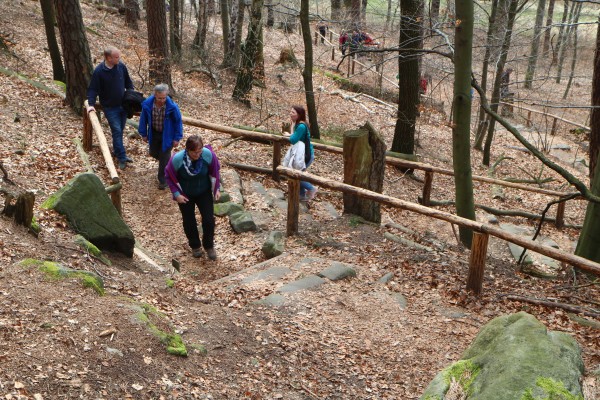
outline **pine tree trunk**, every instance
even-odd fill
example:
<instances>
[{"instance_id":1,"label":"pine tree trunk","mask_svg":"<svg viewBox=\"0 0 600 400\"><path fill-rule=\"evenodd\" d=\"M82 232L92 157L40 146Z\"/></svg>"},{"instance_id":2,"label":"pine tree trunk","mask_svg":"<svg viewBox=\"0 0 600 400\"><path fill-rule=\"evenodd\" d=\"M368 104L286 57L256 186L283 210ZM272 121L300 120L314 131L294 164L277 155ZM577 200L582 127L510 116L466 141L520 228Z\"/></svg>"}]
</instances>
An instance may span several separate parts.
<instances>
[{"instance_id":1,"label":"pine tree trunk","mask_svg":"<svg viewBox=\"0 0 600 400\"><path fill-rule=\"evenodd\" d=\"M263 0L253 0L252 4L247 37L242 47L240 67L237 74L236 83L232 96L235 100L239 101L248 106L250 106L249 94L253 86L255 63L259 48L260 32L262 28L262 16Z\"/></svg>"},{"instance_id":2,"label":"pine tree trunk","mask_svg":"<svg viewBox=\"0 0 600 400\"><path fill-rule=\"evenodd\" d=\"M332 21L337 22L341 22L342 10L342 1L340 0L331 0L331 17Z\"/></svg>"},{"instance_id":3,"label":"pine tree trunk","mask_svg":"<svg viewBox=\"0 0 600 400\"><path fill-rule=\"evenodd\" d=\"M51 58L53 71L53 79L56 81L65 82L66 77L56 36L54 26L55 18L54 11L54 7L51 0L40 0L44 23L48 47Z\"/></svg>"},{"instance_id":4,"label":"pine tree trunk","mask_svg":"<svg viewBox=\"0 0 600 400\"><path fill-rule=\"evenodd\" d=\"M417 54L402 49L406 48L411 49L422 47L421 24L422 18L419 11L419 0L401 0L401 7L402 11L399 34L398 70L399 84L398 110L392 147L392 151L407 154L414 154L416 121L418 111L419 99L419 63Z\"/></svg>"},{"instance_id":5,"label":"pine tree trunk","mask_svg":"<svg viewBox=\"0 0 600 400\"><path fill-rule=\"evenodd\" d=\"M300 18L305 54L305 65L302 73L304 84L305 93L311 136L312 138L319 139L320 137L315 99L313 85L313 79L312 75L313 69L313 51L309 17L309 0L301 0Z\"/></svg>"},{"instance_id":6,"label":"pine tree trunk","mask_svg":"<svg viewBox=\"0 0 600 400\"><path fill-rule=\"evenodd\" d=\"M130 29L137 30L139 29L138 25L138 21L140 18L140 9L137 0L125 0L125 20L126 24Z\"/></svg>"},{"instance_id":7,"label":"pine tree trunk","mask_svg":"<svg viewBox=\"0 0 600 400\"><path fill-rule=\"evenodd\" d=\"M551 34L553 19L553 13L555 4L555 0L549 0L547 15L546 24L543 47L543 53L544 55L548 54L550 46Z\"/></svg>"},{"instance_id":8,"label":"pine tree trunk","mask_svg":"<svg viewBox=\"0 0 600 400\"><path fill-rule=\"evenodd\" d=\"M468 219L475 220L475 213L473 193L470 146L471 98L470 91L473 35L474 15L472 0L456 0L456 19L461 22L455 25L455 68L453 110L453 126L452 130L453 138L453 162L455 181L456 213L460 216ZM472 230L459 226L460 241L470 249L472 241Z\"/></svg>"},{"instance_id":9,"label":"pine tree trunk","mask_svg":"<svg viewBox=\"0 0 600 400\"><path fill-rule=\"evenodd\" d=\"M164 0L147 0L147 20L149 57L149 80L152 85L160 83L165 83L169 85L172 95L175 91L172 84L168 40L166 16L166 12Z\"/></svg>"},{"instance_id":10,"label":"pine tree trunk","mask_svg":"<svg viewBox=\"0 0 600 400\"><path fill-rule=\"evenodd\" d=\"M91 76L93 68L91 61L89 46L85 32L80 5L78 0L54 0L56 15L60 33L62 50L65 65L66 85L66 102L79 116L83 106Z\"/></svg>"},{"instance_id":11,"label":"pine tree trunk","mask_svg":"<svg viewBox=\"0 0 600 400\"><path fill-rule=\"evenodd\" d=\"M223 52L224 55L223 64L221 65L226 66L226 60L229 49L230 22L228 0L219 0L220 2L221 21L222 27Z\"/></svg>"},{"instance_id":12,"label":"pine tree trunk","mask_svg":"<svg viewBox=\"0 0 600 400\"><path fill-rule=\"evenodd\" d=\"M503 73L511 43L512 32L517 11L518 4L518 0L511 0L506 27L504 31L504 38L496 68L495 78L492 95L491 107L494 112L497 112L501 98L502 73ZM490 118L484 150L483 159L482 163L488 167L490 164L491 146L495 129L495 119Z\"/></svg>"},{"instance_id":13,"label":"pine tree trunk","mask_svg":"<svg viewBox=\"0 0 600 400\"><path fill-rule=\"evenodd\" d=\"M356 131L345 132L343 142L344 172L344 183L379 193L382 193L385 167L385 155L386 147L384 141L369 122ZM355 195L344 193L343 197L344 205L344 212L360 216L369 222L381 223L380 205L377 201L363 199Z\"/></svg>"},{"instance_id":14,"label":"pine tree trunk","mask_svg":"<svg viewBox=\"0 0 600 400\"><path fill-rule=\"evenodd\" d=\"M532 82L534 78L538 56L539 51L540 35L543 22L543 18L545 13L545 6L546 0L538 0L538 5L532 41L530 54L528 62L528 67L526 72L525 79L524 87L528 89L532 89Z\"/></svg>"},{"instance_id":15,"label":"pine tree trunk","mask_svg":"<svg viewBox=\"0 0 600 400\"><path fill-rule=\"evenodd\" d=\"M569 46L570 34L572 27L572 22L574 11L576 7L577 3L572 1L568 14L567 21L567 26L564 26L565 15L567 15L566 10L563 16L563 24L561 27L562 31L559 33L559 39L560 45L558 50L557 67L557 72L556 83L560 83L561 79L562 72L566 51ZM567 1L565 0L565 7L567 7ZM562 32L562 37L560 34Z\"/></svg>"},{"instance_id":16,"label":"pine tree trunk","mask_svg":"<svg viewBox=\"0 0 600 400\"><path fill-rule=\"evenodd\" d=\"M568 94L571 87L575 72L575 68L577 60L578 32L578 22L582 7L582 3L578 3L577 8L575 12L572 30L572 41L573 45L571 46L573 50L571 68L568 82L564 93L562 99L565 100Z\"/></svg>"},{"instance_id":17,"label":"pine tree trunk","mask_svg":"<svg viewBox=\"0 0 600 400\"><path fill-rule=\"evenodd\" d=\"M590 181L594 181L594 172L597 164L600 151L600 17L598 21L599 22L597 31L596 46L594 57L594 67L592 83L592 108L590 116L590 128L591 126L589 149L589 171Z\"/></svg>"},{"instance_id":18,"label":"pine tree trunk","mask_svg":"<svg viewBox=\"0 0 600 400\"><path fill-rule=\"evenodd\" d=\"M171 7L169 15L170 19L169 29L170 47L173 61L179 61L181 57L182 46L181 42L180 31L180 14L183 10L180 10L180 0L170 0Z\"/></svg>"}]
</instances>

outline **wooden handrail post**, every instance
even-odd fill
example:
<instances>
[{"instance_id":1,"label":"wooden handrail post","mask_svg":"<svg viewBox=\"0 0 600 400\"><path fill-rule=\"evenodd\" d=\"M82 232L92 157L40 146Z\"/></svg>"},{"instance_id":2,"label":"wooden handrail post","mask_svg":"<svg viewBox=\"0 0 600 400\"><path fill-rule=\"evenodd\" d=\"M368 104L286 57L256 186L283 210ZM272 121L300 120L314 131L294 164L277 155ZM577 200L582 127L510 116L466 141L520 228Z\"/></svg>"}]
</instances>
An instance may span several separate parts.
<instances>
[{"instance_id":1,"label":"wooden handrail post","mask_svg":"<svg viewBox=\"0 0 600 400\"><path fill-rule=\"evenodd\" d=\"M553 136L554 136L556 132L557 122L557 118L554 118L553 121L552 127L551 129L551 133L549 133Z\"/></svg>"},{"instance_id":2,"label":"wooden handrail post","mask_svg":"<svg viewBox=\"0 0 600 400\"><path fill-rule=\"evenodd\" d=\"M281 142L277 141L273 141L273 155L272 176L275 181L278 182L280 181L280 176L277 170L277 168L281 163Z\"/></svg>"},{"instance_id":3,"label":"wooden handrail post","mask_svg":"<svg viewBox=\"0 0 600 400\"><path fill-rule=\"evenodd\" d=\"M348 59L347 70L347 77L350 77L351 73L351 58L353 57L349 56L346 58Z\"/></svg>"},{"instance_id":4,"label":"wooden handrail post","mask_svg":"<svg viewBox=\"0 0 600 400\"><path fill-rule=\"evenodd\" d=\"M526 126L529 127L532 125L531 120L531 111L528 111L526 122Z\"/></svg>"},{"instance_id":5,"label":"wooden handrail post","mask_svg":"<svg viewBox=\"0 0 600 400\"><path fill-rule=\"evenodd\" d=\"M121 190L119 189L110 193L112 202L114 206L120 215L122 216L122 212L121 195Z\"/></svg>"},{"instance_id":6,"label":"wooden handrail post","mask_svg":"<svg viewBox=\"0 0 600 400\"><path fill-rule=\"evenodd\" d=\"M331 57L332 61L335 61L335 46L332 46L332 53Z\"/></svg>"},{"instance_id":7,"label":"wooden handrail post","mask_svg":"<svg viewBox=\"0 0 600 400\"><path fill-rule=\"evenodd\" d=\"M489 239L489 235L486 233L473 232L473 239L469 263L469 272L466 289L472 291L475 295L479 295L482 291L483 277L487 252L487 247Z\"/></svg>"},{"instance_id":8,"label":"wooden handrail post","mask_svg":"<svg viewBox=\"0 0 600 400\"><path fill-rule=\"evenodd\" d=\"M317 46L318 44L318 39L319 33L317 32L315 32L314 45Z\"/></svg>"},{"instance_id":9,"label":"wooden handrail post","mask_svg":"<svg viewBox=\"0 0 600 400\"><path fill-rule=\"evenodd\" d=\"M558 203L557 212L556 210L555 226L558 228L562 228L564 225L564 215L565 211L566 201L565 201Z\"/></svg>"},{"instance_id":10,"label":"wooden handrail post","mask_svg":"<svg viewBox=\"0 0 600 400\"><path fill-rule=\"evenodd\" d=\"M82 144L85 151L88 152L92 150L93 138L93 130L91 122L87 110L87 108L84 104L82 113L83 119L83 135Z\"/></svg>"},{"instance_id":11,"label":"wooden handrail post","mask_svg":"<svg viewBox=\"0 0 600 400\"><path fill-rule=\"evenodd\" d=\"M422 195L422 205L426 206L430 206L430 202L431 192L433 177L433 172L429 171L425 171L425 178L423 190Z\"/></svg>"},{"instance_id":12,"label":"wooden handrail post","mask_svg":"<svg viewBox=\"0 0 600 400\"><path fill-rule=\"evenodd\" d=\"M351 71L354 76L355 70L355 64L356 64L355 60L355 56L353 56L352 59L352 71Z\"/></svg>"},{"instance_id":13,"label":"wooden handrail post","mask_svg":"<svg viewBox=\"0 0 600 400\"><path fill-rule=\"evenodd\" d=\"M292 179L288 179L288 202L287 223L287 227L286 232L287 236L292 236L298 233L299 209L299 203L300 181L297 179L290 178Z\"/></svg>"}]
</instances>

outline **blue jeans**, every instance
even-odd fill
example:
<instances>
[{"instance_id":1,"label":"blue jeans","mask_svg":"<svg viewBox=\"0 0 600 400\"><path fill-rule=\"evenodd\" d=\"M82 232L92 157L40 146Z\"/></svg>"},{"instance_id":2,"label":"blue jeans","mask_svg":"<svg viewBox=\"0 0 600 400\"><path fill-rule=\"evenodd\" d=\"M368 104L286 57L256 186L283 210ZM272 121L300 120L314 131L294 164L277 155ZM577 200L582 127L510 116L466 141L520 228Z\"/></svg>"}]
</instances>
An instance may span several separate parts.
<instances>
[{"instance_id":1,"label":"blue jeans","mask_svg":"<svg viewBox=\"0 0 600 400\"><path fill-rule=\"evenodd\" d=\"M302 197L306 196L306 191L309 190L314 190L314 186L310 183L305 181L300 181L300 196ZM309 161L306 165L306 170L314 161L314 154L313 154L310 159Z\"/></svg>"},{"instance_id":2,"label":"blue jeans","mask_svg":"<svg viewBox=\"0 0 600 400\"><path fill-rule=\"evenodd\" d=\"M124 162L126 159L126 151L123 144L123 132L126 122L126 114L122 107L108 107L103 109L105 115L111 130L113 147L113 152L118 161Z\"/></svg>"}]
</instances>

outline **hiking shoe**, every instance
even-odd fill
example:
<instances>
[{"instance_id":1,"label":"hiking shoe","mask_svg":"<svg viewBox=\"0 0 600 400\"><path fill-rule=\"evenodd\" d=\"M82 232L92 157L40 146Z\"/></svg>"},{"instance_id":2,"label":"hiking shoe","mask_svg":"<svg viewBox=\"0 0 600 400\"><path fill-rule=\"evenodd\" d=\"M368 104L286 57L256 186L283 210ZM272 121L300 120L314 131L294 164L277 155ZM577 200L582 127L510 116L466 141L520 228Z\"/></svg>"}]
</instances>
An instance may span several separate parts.
<instances>
[{"instance_id":1,"label":"hiking shoe","mask_svg":"<svg viewBox=\"0 0 600 400\"><path fill-rule=\"evenodd\" d=\"M167 187L168 186L167 183L160 183L159 181L158 188L160 190L165 190Z\"/></svg>"},{"instance_id":2,"label":"hiking shoe","mask_svg":"<svg viewBox=\"0 0 600 400\"><path fill-rule=\"evenodd\" d=\"M192 256L195 258L200 258L202 255L202 249L200 248L195 248L197 249L192 249Z\"/></svg>"},{"instance_id":3,"label":"hiking shoe","mask_svg":"<svg viewBox=\"0 0 600 400\"><path fill-rule=\"evenodd\" d=\"M125 158L125 162L129 163L133 163L134 162L133 159L127 156Z\"/></svg>"},{"instance_id":4,"label":"hiking shoe","mask_svg":"<svg viewBox=\"0 0 600 400\"><path fill-rule=\"evenodd\" d=\"M122 170L126 169L126 161L118 161L118 168Z\"/></svg>"},{"instance_id":5,"label":"hiking shoe","mask_svg":"<svg viewBox=\"0 0 600 400\"><path fill-rule=\"evenodd\" d=\"M316 187L312 190L307 190L306 195L307 200L313 200L318 190Z\"/></svg>"},{"instance_id":6,"label":"hiking shoe","mask_svg":"<svg viewBox=\"0 0 600 400\"><path fill-rule=\"evenodd\" d=\"M207 254L209 259L215 261L217 259L217 255L215 249L213 248L209 248L211 249L207 249Z\"/></svg>"}]
</instances>

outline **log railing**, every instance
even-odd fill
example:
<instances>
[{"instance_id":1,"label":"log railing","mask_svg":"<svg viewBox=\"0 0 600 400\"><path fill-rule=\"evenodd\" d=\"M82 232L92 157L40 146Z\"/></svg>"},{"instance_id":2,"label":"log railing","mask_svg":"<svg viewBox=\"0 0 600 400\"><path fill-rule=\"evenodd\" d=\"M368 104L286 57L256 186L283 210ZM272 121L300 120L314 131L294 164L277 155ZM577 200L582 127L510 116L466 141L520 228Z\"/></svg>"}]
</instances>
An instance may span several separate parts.
<instances>
[{"instance_id":1,"label":"log railing","mask_svg":"<svg viewBox=\"0 0 600 400\"><path fill-rule=\"evenodd\" d=\"M493 236L554 259L571 265L582 270L600 276L600 264L586 259L517 235L512 234L495 226L475 221L421 205L346 184L330 179L320 177L316 175L280 166L277 169L279 174L288 178L289 189L288 193L287 236L298 234L299 208L299 180L307 181L325 188L362 197L389 206L409 211L462 226L474 230L474 235L469 263L469 271L467 281L467 289L477 294L481 293L489 236Z\"/></svg>"},{"instance_id":2,"label":"log railing","mask_svg":"<svg viewBox=\"0 0 600 400\"><path fill-rule=\"evenodd\" d=\"M231 135L233 137L240 137L246 140L266 144L273 143L273 156L271 174L274 180L279 181L279 176L277 168L281 162L281 143L289 143L289 138L273 134L234 128L187 117L183 117L184 124ZM386 163L404 169L420 170L425 172L425 180L422 195L422 204L426 206L430 204L434 173L449 176L454 176L454 171L411 160L400 158L409 156L396 153L387 152ZM540 188L483 176L473 175L472 180L474 181L498 185L559 198L569 196L573 193L563 192ZM343 147L312 141L313 147L318 150L339 154L343 153ZM559 202L557 209L555 223L557 227L564 227L565 202ZM235 167L261 173L265 172L265 168L236 164Z\"/></svg>"},{"instance_id":3,"label":"log railing","mask_svg":"<svg viewBox=\"0 0 600 400\"><path fill-rule=\"evenodd\" d=\"M512 103L500 102L500 104L512 106L523 110L527 111L526 123L527 127L532 125L531 113L535 113L542 114L542 115L553 118L553 122L550 135L554 135L556 132L557 122L559 121L581 128L589 131L591 128L585 125L560 117L559 116L535 109L526 107L518 104L518 103L514 104Z\"/></svg>"},{"instance_id":4,"label":"log railing","mask_svg":"<svg viewBox=\"0 0 600 400\"><path fill-rule=\"evenodd\" d=\"M107 191L111 196L112 203L120 214L122 214L121 193L121 183L115 166L112 157L107 141L106 137L100 124L96 111L87 112L88 101L86 100L83 107L83 139L82 141L84 150L88 152L92 150L93 138L93 134L95 134L98 140L103 157L111 179L111 186Z\"/></svg>"}]
</instances>

